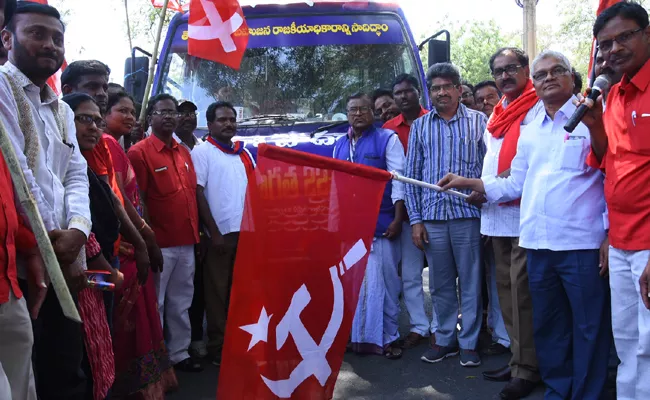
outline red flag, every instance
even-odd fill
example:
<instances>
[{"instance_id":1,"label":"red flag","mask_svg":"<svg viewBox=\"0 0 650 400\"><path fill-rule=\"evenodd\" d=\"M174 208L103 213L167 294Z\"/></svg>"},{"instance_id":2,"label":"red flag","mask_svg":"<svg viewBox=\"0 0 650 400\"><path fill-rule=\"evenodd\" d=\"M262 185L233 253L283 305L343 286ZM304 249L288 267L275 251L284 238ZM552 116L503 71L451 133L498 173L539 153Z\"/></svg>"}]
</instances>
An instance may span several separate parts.
<instances>
[{"instance_id":1,"label":"red flag","mask_svg":"<svg viewBox=\"0 0 650 400\"><path fill-rule=\"evenodd\" d=\"M188 25L188 53L193 56L221 63L235 69L239 69L248 41L248 27L244 18L243 12L237 0L195 0L190 3L190 11Z\"/></svg>"},{"instance_id":2,"label":"red flag","mask_svg":"<svg viewBox=\"0 0 650 400\"><path fill-rule=\"evenodd\" d=\"M167 8L169 10L177 12L183 12L187 10L187 5L183 5L183 7L179 2L179 0L169 0ZM152 4L155 8L163 8L164 6L164 0L151 0Z\"/></svg>"},{"instance_id":3,"label":"red flag","mask_svg":"<svg viewBox=\"0 0 650 400\"><path fill-rule=\"evenodd\" d=\"M255 180L249 181L243 220L237 252L217 399L332 399L338 372L342 363L372 242L382 196L386 183L392 176L386 171L297 151L262 144L259 148Z\"/></svg>"},{"instance_id":4,"label":"red flag","mask_svg":"<svg viewBox=\"0 0 650 400\"><path fill-rule=\"evenodd\" d=\"M622 0L600 0L599 5L597 9L597 16L599 15L606 9L621 1ZM595 38L593 38L592 43L592 49L589 66L588 74L593 80L593 76L594 57L596 53L596 47L597 43Z\"/></svg>"},{"instance_id":5,"label":"red flag","mask_svg":"<svg viewBox=\"0 0 650 400\"><path fill-rule=\"evenodd\" d=\"M57 95L61 95L62 92L61 87L61 83L60 78L63 71L67 67L67 63L64 59L64 61L59 71L58 71L47 80L48 85ZM37 3L48 5L48 0L30 0Z\"/></svg>"}]
</instances>

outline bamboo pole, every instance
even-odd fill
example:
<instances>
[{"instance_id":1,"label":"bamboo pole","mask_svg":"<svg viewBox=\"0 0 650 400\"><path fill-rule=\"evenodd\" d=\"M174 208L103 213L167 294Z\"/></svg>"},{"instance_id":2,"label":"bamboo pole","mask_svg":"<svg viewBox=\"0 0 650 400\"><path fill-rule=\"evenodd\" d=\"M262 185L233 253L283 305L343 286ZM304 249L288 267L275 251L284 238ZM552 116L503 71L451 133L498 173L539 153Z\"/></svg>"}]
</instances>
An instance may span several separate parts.
<instances>
[{"instance_id":1,"label":"bamboo pole","mask_svg":"<svg viewBox=\"0 0 650 400\"><path fill-rule=\"evenodd\" d=\"M469 196L463 193L453 190L449 190L445 191L439 186L409 178L404 177L400 175L395 172L392 172L393 178L395 180L409 184L416 185L422 187L428 188L440 192L445 193L462 198L463 199L467 199Z\"/></svg>"},{"instance_id":2,"label":"bamboo pole","mask_svg":"<svg viewBox=\"0 0 650 400\"><path fill-rule=\"evenodd\" d=\"M48 274L64 315L71 320L81 323L81 319L71 295L57 259L33 195L28 187L12 143L4 126L0 121L0 148L10 172L18 200L24 209L29 222L35 237Z\"/></svg>"},{"instance_id":3,"label":"bamboo pole","mask_svg":"<svg viewBox=\"0 0 650 400\"><path fill-rule=\"evenodd\" d=\"M155 39L154 46L152 53L152 60L149 71L148 77L142 102L141 112L139 118L140 122L144 127L146 116L146 105L150 96L156 67L158 60L158 50L162 33L162 30L168 6L169 0L165 0L163 6L157 30L157 34Z\"/></svg>"},{"instance_id":4,"label":"bamboo pole","mask_svg":"<svg viewBox=\"0 0 650 400\"><path fill-rule=\"evenodd\" d=\"M130 25L130 20L128 10L128 0L124 0L124 6L126 21L127 29L127 33L129 44L130 50L132 53L133 48L132 37Z\"/></svg>"}]
</instances>

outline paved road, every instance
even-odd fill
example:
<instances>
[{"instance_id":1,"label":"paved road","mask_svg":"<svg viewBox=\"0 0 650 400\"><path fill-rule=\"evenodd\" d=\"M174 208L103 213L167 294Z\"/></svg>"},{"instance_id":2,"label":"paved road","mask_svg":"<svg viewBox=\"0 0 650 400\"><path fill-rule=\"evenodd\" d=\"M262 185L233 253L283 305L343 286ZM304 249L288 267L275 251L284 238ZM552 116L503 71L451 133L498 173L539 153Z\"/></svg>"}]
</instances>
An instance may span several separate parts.
<instances>
[{"instance_id":1,"label":"paved road","mask_svg":"<svg viewBox=\"0 0 650 400\"><path fill-rule=\"evenodd\" d=\"M490 357L483 356L483 365L477 368L465 368L460 366L458 356L436 364L428 364L421 361L420 357L427 348L424 344L416 348L405 352L402 359L393 361L377 356L360 356L353 354L347 354L337 380L334 398L344 400L381 400L385 399L414 400L424 399L439 400L485 400L497 398L503 384L484 381L481 376L481 371L499 368L507 363L510 354ZM207 364L205 371L198 374L178 373L180 391L167 396L167 400L215 400L219 368ZM400 319L400 327L403 334L408 333L408 316L403 310ZM543 399L543 390L541 388L527 399L538 400ZM425 289L426 311L430 314L431 304L429 295ZM423 273L425 287L428 287L428 268ZM481 338L484 345L490 342L486 334Z\"/></svg>"}]
</instances>

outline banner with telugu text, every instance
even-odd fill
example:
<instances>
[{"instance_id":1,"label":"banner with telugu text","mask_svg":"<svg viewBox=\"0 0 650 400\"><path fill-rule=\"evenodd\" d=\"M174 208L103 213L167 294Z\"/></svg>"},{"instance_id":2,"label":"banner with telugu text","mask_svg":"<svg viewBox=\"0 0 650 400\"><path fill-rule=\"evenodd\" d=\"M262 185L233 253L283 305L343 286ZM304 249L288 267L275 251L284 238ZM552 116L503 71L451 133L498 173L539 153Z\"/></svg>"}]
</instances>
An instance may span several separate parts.
<instances>
[{"instance_id":1,"label":"banner with telugu text","mask_svg":"<svg viewBox=\"0 0 650 400\"><path fill-rule=\"evenodd\" d=\"M235 265L227 328L217 395L217 399L332 399L338 372L342 363L373 237L383 191L391 175L386 171L288 149L262 144L259 149L254 181L249 182L243 220Z\"/></svg>"}]
</instances>

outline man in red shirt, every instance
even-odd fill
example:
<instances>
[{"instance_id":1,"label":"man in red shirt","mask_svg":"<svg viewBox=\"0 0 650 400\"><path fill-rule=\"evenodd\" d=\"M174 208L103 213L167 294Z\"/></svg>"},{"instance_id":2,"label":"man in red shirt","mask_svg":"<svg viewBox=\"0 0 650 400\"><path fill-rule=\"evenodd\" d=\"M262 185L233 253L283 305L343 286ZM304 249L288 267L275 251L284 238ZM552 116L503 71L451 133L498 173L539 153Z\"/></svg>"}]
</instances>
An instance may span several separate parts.
<instances>
[{"instance_id":1,"label":"man in red shirt","mask_svg":"<svg viewBox=\"0 0 650 400\"><path fill-rule=\"evenodd\" d=\"M424 252L416 247L411 239L412 229L407 216L402 228L401 240L402 262L402 277L404 301L408 312L411 326L410 332L404 340L403 346L408 349L416 346L430 336L433 340L437 325L435 315L430 324L424 308L424 298L422 276L425 256ZM397 133L398 137L403 145L406 155L411 122L429 112L420 105L420 89L418 80L413 76L406 74L402 74L395 79L392 89L395 102L399 108L401 114L383 124L383 128L392 130Z\"/></svg>"},{"instance_id":2,"label":"man in red shirt","mask_svg":"<svg viewBox=\"0 0 650 400\"><path fill-rule=\"evenodd\" d=\"M153 131L151 136L139 142L130 148L128 155L136 174L142 201L146 207L144 214L153 230L163 254L163 271L155 276L159 310L171 361L175 364L177 369L188 371L200 371L203 367L191 360L187 350L190 346L191 328L188 311L192 301L194 288L193 281L195 270L194 245L199 242L199 229L196 190L197 181L193 163L188 150L173 139L178 117L178 102L172 95L160 94L150 100L147 107L147 116Z\"/></svg>"},{"instance_id":3,"label":"man in red shirt","mask_svg":"<svg viewBox=\"0 0 650 400\"><path fill-rule=\"evenodd\" d=\"M603 168L606 175L604 191L609 213L609 267L612 302L612 322L617 353L621 361L617 375L617 398L622 399L650 399L650 300L648 296L650 277L650 166L650 30L647 10L636 3L623 1L601 12L594 25L593 32L604 60L616 73L623 74L622 80L610 89L603 115L601 101L589 102L592 108L583 121L590 129L592 148L589 165ZM606 258L600 262L606 264Z\"/></svg>"}]
</instances>

